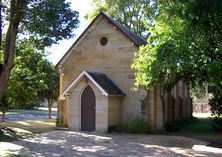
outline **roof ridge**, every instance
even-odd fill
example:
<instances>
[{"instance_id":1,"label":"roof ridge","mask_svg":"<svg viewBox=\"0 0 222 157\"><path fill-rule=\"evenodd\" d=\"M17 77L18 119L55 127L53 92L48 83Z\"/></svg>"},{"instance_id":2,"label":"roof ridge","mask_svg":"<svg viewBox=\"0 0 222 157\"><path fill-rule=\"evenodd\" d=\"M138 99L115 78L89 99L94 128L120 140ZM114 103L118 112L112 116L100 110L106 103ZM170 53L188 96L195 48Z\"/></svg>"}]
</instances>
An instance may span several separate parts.
<instances>
[{"instance_id":1,"label":"roof ridge","mask_svg":"<svg viewBox=\"0 0 222 157\"><path fill-rule=\"evenodd\" d=\"M69 53L73 47L74 47L76 43L77 44L82 37L98 18L102 15L104 17L114 25L117 27L118 27L118 29L132 41L134 42L136 46L146 45L147 44L146 40L145 40L141 37L135 33L130 30L126 27L119 23L118 21L114 20L114 19L103 12L101 11L92 21L79 37L78 37L72 45L64 55L59 61L56 65L56 67L65 59L66 59L67 56L68 58Z\"/></svg>"},{"instance_id":2,"label":"roof ridge","mask_svg":"<svg viewBox=\"0 0 222 157\"><path fill-rule=\"evenodd\" d=\"M131 38L131 40L133 40L138 46L142 45L145 45L147 43L145 39L139 36L139 35L132 31L127 27L122 24L110 16L106 14L102 11L99 13L102 13L104 15L110 20L120 29L125 33L127 34L125 35L129 35L127 36ZM137 42L132 36L131 37L129 33L131 33L142 41L139 42L141 43Z\"/></svg>"},{"instance_id":3,"label":"roof ridge","mask_svg":"<svg viewBox=\"0 0 222 157\"><path fill-rule=\"evenodd\" d=\"M83 76L86 76L105 96L113 96L117 95L121 96L125 96L124 92L105 74L101 72L91 72L84 70L72 81L71 82L63 91L60 97L61 101L63 99L65 99L65 95L71 91Z\"/></svg>"}]
</instances>

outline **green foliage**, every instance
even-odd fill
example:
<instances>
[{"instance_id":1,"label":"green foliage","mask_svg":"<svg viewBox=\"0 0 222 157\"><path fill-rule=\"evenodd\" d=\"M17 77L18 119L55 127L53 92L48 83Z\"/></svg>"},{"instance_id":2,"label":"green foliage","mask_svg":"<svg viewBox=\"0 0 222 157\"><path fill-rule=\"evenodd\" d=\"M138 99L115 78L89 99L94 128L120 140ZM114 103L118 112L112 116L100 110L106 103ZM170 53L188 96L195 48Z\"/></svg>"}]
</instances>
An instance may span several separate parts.
<instances>
[{"instance_id":1,"label":"green foliage","mask_svg":"<svg viewBox=\"0 0 222 157\"><path fill-rule=\"evenodd\" d=\"M40 101L49 96L51 101L55 100L58 95L58 73L53 65L45 59L45 52L40 45L38 41L33 38L28 40L26 39L18 41L16 47L16 52L14 64L8 86L6 91L7 95L7 103L10 108L21 108L32 109L39 106Z\"/></svg>"},{"instance_id":2,"label":"green foliage","mask_svg":"<svg viewBox=\"0 0 222 157\"><path fill-rule=\"evenodd\" d=\"M136 88L141 85L148 88L153 85L158 84L164 89L169 91L178 80L182 79L193 86L207 82L216 86L222 89L222 73L218 72L222 67L221 58L222 60L222 32L221 34L222 26L222 9L221 11L222 3L220 0L201 0L203 1L195 0L190 1L178 0L155 0L158 10L158 16L155 17L154 22L155 26L150 28L151 33L148 39L148 44L140 49L136 54L132 66L132 68L136 70Z\"/></svg>"},{"instance_id":3,"label":"green foliage","mask_svg":"<svg viewBox=\"0 0 222 157\"><path fill-rule=\"evenodd\" d=\"M221 89L219 85L219 87L213 84L210 84L209 87L209 91L213 96L210 98L209 103L212 115L217 117L221 117L222 115L222 102Z\"/></svg>"},{"instance_id":4,"label":"green foliage","mask_svg":"<svg viewBox=\"0 0 222 157\"><path fill-rule=\"evenodd\" d=\"M0 142L12 141L17 139L20 137L16 134L17 132L16 131L10 128L3 126L0 125Z\"/></svg>"},{"instance_id":5,"label":"green foliage","mask_svg":"<svg viewBox=\"0 0 222 157\"><path fill-rule=\"evenodd\" d=\"M216 117L211 120L212 123L211 124L214 129L218 131L222 131L222 118L220 117Z\"/></svg>"},{"instance_id":6,"label":"green foliage","mask_svg":"<svg viewBox=\"0 0 222 157\"><path fill-rule=\"evenodd\" d=\"M58 127L59 123L59 118L57 116L56 121L56 127Z\"/></svg>"},{"instance_id":7,"label":"green foliage","mask_svg":"<svg viewBox=\"0 0 222 157\"><path fill-rule=\"evenodd\" d=\"M192 85L190 90L191 96L194 101L200 99L205 99L206 97L206 83L201 85L197 83L196 82L193 86Z\"/></svg>"},{"instance_id":8,"label":"green foliage","mask_svg":"<svg viewBox=\"0 0 222 157\"><path fill-rule=\"evenodd\" d=\"M72 10L69 3L64 0L43 0L45 1L35 0L33 1L29 0L24 8L24 13L23 18L21 24L21 29L20 33L25 33L29 35L29 36L38 35L38 38L42 40L46 46L50 45L62 39L67 39L73 36L75 34L74 33L73 29L77 28L79 22L78 20L78 16L79 16L78 12Z\"/></svg>"},{"instance_id":9,"label":"green foliage","mask_svg":"<svg viewBox=\"0 0 222 157\"><path fill-rule=\"evenodd\" d=\"M179 32L179 31L183 30L184 25L182 20L174 16L169 16L164 10L167 8L161 4L158 5L160 14L155 18L154 22L155 26L153 27L149 27L150 31L150 35L148 38L148 45L140 47L139 51L135 55L133 63L131 67L136 70L135 77L136 81L135 86L137 88L140 86L144 86L148 88L154 85L158 84L162 87L167 91L170 91L173 86L174 86L176 82L182 78L180 70L180 59L174 55L180 51L174 47L176 47L175 41L178 41L178 39L173 39L172 36L175 31Z\"/></svg>"},{"instance_id":10,"label":"green foliage","mask_svg":"<svg viewBox=\"0 0 222 157\"><path fill-rule=\"evenodd\" d=\"M44 87L38 91L38 97L42 99L44 101L46 99L50 99L51 102L55 101L57 98L59 94L59 74L57 70L56 70L54 65L47 61L46 61L42 63L42 71L44 74L42 78L44 82Z\"/></svg>"},{"instance_id":11,"label":"green foliage","mask_svg":"<svg viewBox=\"0 0 222 157\"><path fill-rule=\"evenodd\" d=\"M42 61L43 55L44 52L42 50L38 52L38 50L33 40L20 40L17 44L16 50L16 54L14 66L12 70L11 75L7 89L7 95L8 103L13 106L23 106L28 108L32 106L28 106L26 105L30 105L32 101L36 99L37 95L37 93L36 89L40 88L44 85L42 80L38 78L41 76L40 69L40 65Z\"/></svg>"},{"instance_id":12,"label":"green foliage","mask_svg":"<svg viewBox=\"0 0 222 157\"><path fill-rule=\"evenodd\" d=\"M176 120L173 122L169 124L165 125L166 131L169 132L177 132L181 130L181 129L187 125L194 123L196 119L195 117L186 117L188 118L179 119L181 120Z\"/></svg>"},{"instance_id":13,"label":"green foliage","mask_svg":"<svg viewBox=\"0 0 222 157\"><path fill-rule=\"evenodd\" d=\"M108 133L119 132L121 132L122 128L121 130L121 127L114 125L110 126L108 128Z\"/></svg>"},{"instance_id":14,"label":"green foliage","mask_svg":"<svg viewBox=\"0 0 222 157\"><path fill-rule=\"evenodd\" d=\"M210 99L209 104L210 105L212 114L216 116L217 117L221 117L222 115L222 96L220 95L221 96L217 96Z\"/></svg>"},{"instance_id":15,"label":"green foliage","mask_svg":"<svg viewBox=\"0 0 222 157\"><path fill-rule=\"evenodd\" d=\"M149 130L147 122L145 122L143 118L139 117L134 118L130 117L127 117L123 119L122 130L123 131L128 133L132 133L141 134L148 133Z\"/></svg>"},{"instance_id":16,"label":"green foliage","mask_svg":"<svg viewBox=\"0 0 222 157\"><path fill-rule=\"evenodd\" d=\"M94 7L93 12L87 15L86 18L91 20L101 11L103 11L109 15L128 28L137 34L144 37L146 39L149 34L149 32L147 28L147 25L151 25L156 8L153 2L154 1L148 0L93 0L93 5Z\"/></svg>"},{"instance_id":17,"label":"green foliage","mask_svg":"<svg viewBox=\"0 0 222 157\"><path fill-rule=\"evenodd\" d=\"M32 66L34 72L39 72L40 70L38 68L41 63L40 59L42 54L33 49L27 45L24 45L23 49L20 49L19 53L23 53L24 48L24 52L28 52L28 49L31 49L32 54L27 55L28 56L32 56L32 59L25 60L24 64L27 64L29 62L28 68L23 69L19 66L14 68L13 66L15 55L16 46L20 45L22 48L21 43L17 43L16 40L26 40L30 41L34 40L40 44L33 47L43 51L45 47L57 42L62 39L68 39L74 35L74 30L78 25L78 12L74 11L70 8L70 3L68 3L64 0L13 0L10 1L6 0L2 0L0 7L0 27L4 27L0 31L0 53L1 63L3 64L2 69L0 75L0 102L8 83L12 67L15 73L20 73L13 77L18 77L23 80L23 84L16 83L16 80L11 79L11 84L17 85L15 94L19 94L17 87L27 85L26 91L23 90L21 93L26 93L30 92L32 98L37 92L33 89L38 87L31 87L40 84L40 88L44 80L40 79L35 79L32 73L29 69ZM25 101L26 104L29 100L24 100L22 99L30 96L28 95L20 94L17 98L20 102ZM7 30L7 34L3 34L2 30ZM14 88L12 85L8 88ZM42 59L43 62L47 60ZM21 59L24 57L19 56ZM20 62L20 65L24 63ZM14 101L13 99L8 101ZM4 35L5 39L3 40ZM18 57L17 60L20 60ZM19 33L19 37L17 36Z\"/></svg>"}]
</instances>

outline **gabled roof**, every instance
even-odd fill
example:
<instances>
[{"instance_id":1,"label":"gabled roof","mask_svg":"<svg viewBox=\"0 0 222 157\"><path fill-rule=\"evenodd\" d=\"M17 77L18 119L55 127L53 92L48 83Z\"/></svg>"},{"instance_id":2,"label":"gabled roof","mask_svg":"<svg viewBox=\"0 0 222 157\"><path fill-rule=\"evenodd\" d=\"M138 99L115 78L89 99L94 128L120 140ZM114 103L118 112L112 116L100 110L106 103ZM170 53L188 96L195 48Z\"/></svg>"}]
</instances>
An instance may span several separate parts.
<instances>
[{"instance_id":1,"label":"gabled roof","mask_svg":"<svg viewBox=\"0 0 222 157\"><path fill-rule=\"evenodd\" d=\"M104 15L102 16L104 16L112 23L118 28L128 37L138 46L145 45L147 44L146 40L145 40L138 35L134 33L124 26L109 16L102 12L100 13Z\"/></svg>"},{"instance_id":2,"label":"gabled roof","mask_svg":"<svg viewBox=\"0 0 222 157\"><path fill-rule=\"evenodd\" d=\"M80 40L83 36L83 35L87 33L89 29L101 16L104 17L111 23L116 27L137 46L145 45L147 44L146 40L145 40L136 34L129 30L129 29L122 25L118 22L109 16L104 13L105 12L100 12L96 17L89 25L79 37L70 48L61 59L56 65L57 66L67 57L70 52L70 51Z\"/></svg>"},{"instance_id":3,"label":"gabled roof","mask_svg":"<svg viewBox=\"0 0 222 157\"><path fill-rule=\"evenodd\" d=\"M119 87L106 75L102 73L97 72L87 71L87 72L101 87L106 91L108 95L120 95L125 96L125 95Z\"/></svg>"},{"instance_id":4,"label":"gabled roof","mask_svg":"<svg viewBox=\"0 0 222 157\"><path fill-rule=\"evenodd\" d=\"M102 73L89 71L83 71L76 79L72 81L62 93L60 99L64 99L64 96L71 92L79 82L84 76L88 78L105 96L125 96L125 95L122 91L109 77Z\"/></svg>"}]
</instances>

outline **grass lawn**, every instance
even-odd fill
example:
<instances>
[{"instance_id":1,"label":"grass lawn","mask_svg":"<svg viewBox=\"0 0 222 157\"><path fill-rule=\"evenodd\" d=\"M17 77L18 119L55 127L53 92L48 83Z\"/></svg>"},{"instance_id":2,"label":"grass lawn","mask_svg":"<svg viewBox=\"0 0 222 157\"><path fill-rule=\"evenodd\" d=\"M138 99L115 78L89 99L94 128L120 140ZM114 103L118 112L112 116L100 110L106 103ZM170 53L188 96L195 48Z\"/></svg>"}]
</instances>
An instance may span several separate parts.
<instances>
[{"instance_id":1,"label":"grass lawn","mask_svg":"<svg viewBox=\"0 0 222 157\"><path fill-rule=\"evenodd\" d=\"M194 114L194 116L198 118L197 119L193 124L188 125L183 128L178 132L167 132L161 133L165 135L170 135L183 136L196 139L202 140L208 142L210 146L212 146L222 148L222 132L218 131L215 131L211 125L211 118L213 117L207 117L207 114ZM209 113L208 115L210 115Z\"/></svg>"},{"instance_id":2,"label":"grass lawn","mask_svg":"<svg viewBox=\"0 0 222 157\"><path fill-rule=\"evenodd\" d=\"M33 157L29 155L25 155L19 154L20 155L11 154L6 154L1 157Z\"/></svg>"},{"instance_id":3,"label":"grass lawn","mask_svg":"<svg viewBox=\"0 0 222 157\"><path fill-rule=\"evenodd\" d=\"M26 138L35 136L36 134L40 134L46 132L52 131L55 130L55 119L45 119L41 120L35 120L17 121L12 121L4 122L0 123L0 125L10 128L16 131L16 134L14 135L3 134L2 136L0 133L0 141L7 141L14 140L18 138Z\"/></svg>"},{"instance_id":4,"label":"grass lawn","mask_svg":"<svg viewBox=\"0 0 222 157\"><path fill-rule=\"evenodd\" d=\"M33 112L29 112L15 111L8 111L4 114L9 115L13 115L26 114L31 114ZM0 112L0 117L2 114L2 112Z\"/></svg>"},{"instance_id":5,"label":"grass lawn","mask_svg":"<svg viewBox=\"0 0 222 157\"><path fill-rule=\"evenodd\" d=\"M25 110L15 109L11 109L6 112L6 115L13 115L28 114L36 114L36 111L46 111L47 113L48 109L47 107L39 107L38 110ZM52 108L50 109L54 112L57 112L57 108ZM0 115L1 117L2 113L0 110Z\"/></svg>"},{"instance_id":6,"label":"grass lawn","mask_svg":"<svg viewBox=\"0 0 222 157\"><path fill-rule=\"evenodd\" d=\"M10 127L13 128L17 128L25 130L34 134L38 134L51 131L55 130L55 119L43 119L41 120L33 120L17 121L11 121L0 123L4 126Z\"/></svg>"},{"instance_id":7,"label":"grass lawn","mask_svg":"<svg viewBox=\"0 0 222 157\"><path fill-rule=\"evenodd\" d=\"M41 120L35 120L17 121L12 121L4 122L0 123L0 128L1 126L5 129L1 129L5 131L4 132L2 135L0 131L0 142L8 142L22 138L28 138L37 136L37 135L42 133L51 131L55 130L55 119L43 119ZM0 156L7 157L32 157L29 155L21 154L17 155L13 154L0 154ZM7 128L4 128L5 127Z\"/></svg>"}]
</instances>

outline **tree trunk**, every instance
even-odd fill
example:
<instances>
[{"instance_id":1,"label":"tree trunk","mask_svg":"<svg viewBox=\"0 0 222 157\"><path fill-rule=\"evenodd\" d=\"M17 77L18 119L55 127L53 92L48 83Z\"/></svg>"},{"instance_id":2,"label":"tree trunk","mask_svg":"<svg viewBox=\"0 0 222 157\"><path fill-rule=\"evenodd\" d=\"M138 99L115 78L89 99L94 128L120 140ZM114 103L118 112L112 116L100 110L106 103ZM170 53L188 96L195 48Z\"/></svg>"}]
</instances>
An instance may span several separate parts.
<instances>
[{"instance_id":1,"label":"tree trunk","mask_svg":"<svg viewBox=\"0 0 222 157\"><path fill-rule=\"evenodd\" d=\"M48 104L48 118L51 119L51 103L52 105L50 97L47 98Z\"/></svg>"},{"instance_id":2,"label":"tree trunk","mask_svg":"<svg viewBox=\"0 0 222 157\"><path fill-rule=\"evenodd\" d=\"M2 50L2 11L3 5L2 4L2 0L0 0L0 50ZM1 74L1 70L0 72Z\"/></svg>"},{"instance_id":3,"label":"tree trunk","mask_svg":"<svg viewBox=\"0 0 222 157\"><path fill-rule=\"evenodd\" d=\"M16 38L19 24L21 20L22 14L23 14L21 10L22 10L24 3L24 1L22 0L11 0L10 7L10 20L9 25L6 36L4 47L4 59L2 69L0 76L0 102L2 99L3 94L8 82L10 76L11 70L13 66L14 54Z\"/></svg>"},{"instance_id":4,"label":"tree trunk","mask_svg":"<svg viewBox=\"0 0 222 157\"><path fill-rule=\"evenodd\" d=\"M2 121L5 122L5 117L6 109L4 104L3 103L2 110Z\"/></svg>"},{"instance_id":5,"label":"tree trunk","mask_svg":"<svg viewBox=\"0 0 222 157\"><path fill-rule=\"evenodd\" d=\"M13 66L14 54L15 43L17 31L17 27L11 24L10 23L6 37L6 41L4 51L4 61L1 74L0 77L0 100L2 100L3 94L10 76L11 70Z\"/></svg>"},{"instance_id":6,"label":"tree trunk","mask_svg":"<svg viewBox=\"0 0 222 157\"><path fill-rule=\"evenodd\" d=\"M7 110L7 105L5 101L5 97L3 96L1 107L0 110L1 108L2 116L2 120L4 123L5 119L5 114Z\"/></svg>"}]
</instances>

